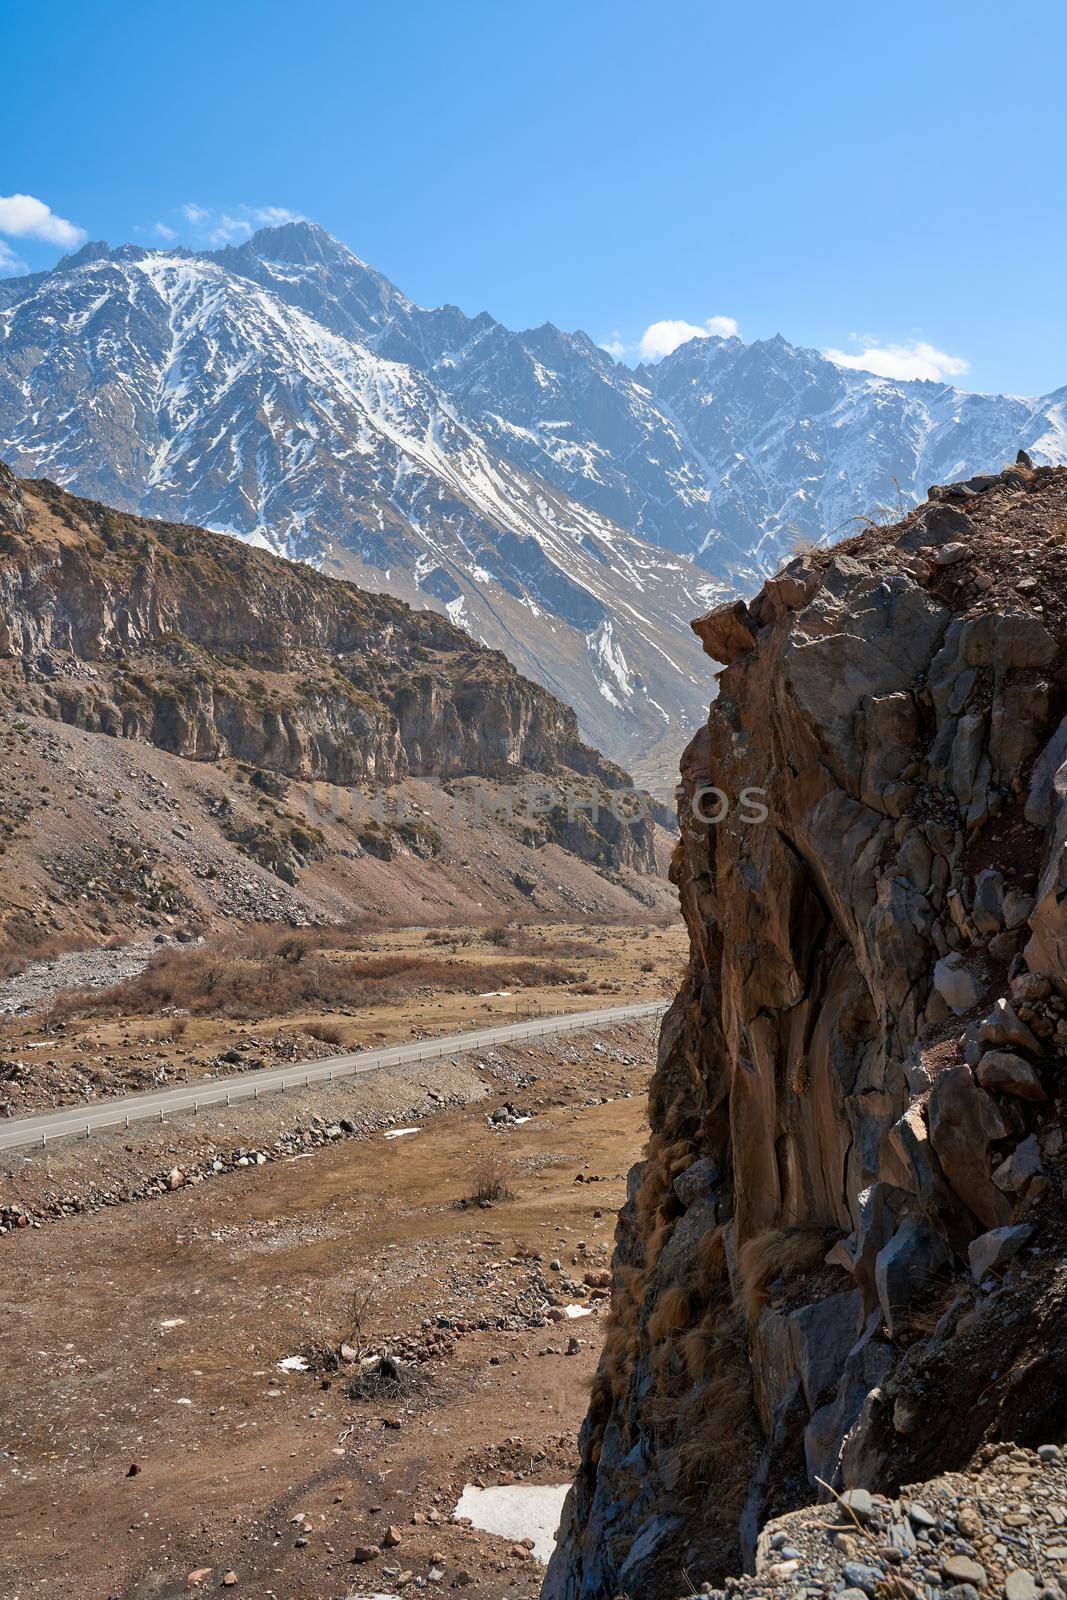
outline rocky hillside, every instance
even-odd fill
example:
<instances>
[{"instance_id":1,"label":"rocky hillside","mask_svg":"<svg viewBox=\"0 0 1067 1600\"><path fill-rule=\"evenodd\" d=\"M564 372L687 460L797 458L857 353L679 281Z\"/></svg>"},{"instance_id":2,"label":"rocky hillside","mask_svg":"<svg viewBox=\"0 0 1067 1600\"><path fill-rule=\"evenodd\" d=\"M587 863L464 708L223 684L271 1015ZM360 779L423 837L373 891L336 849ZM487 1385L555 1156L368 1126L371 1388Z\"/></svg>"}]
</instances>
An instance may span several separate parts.
<instances>
[{"instance_id":1,"label":"rocky hillside","mask_svg":"<svg viewBox=\"0 0 1067 1600\"><path fill-rule=\"evenodd\" d=\"M611 1324L583 1433L582 1460L544 1592L552 1600L664 1600L741 1573L766 1521L842 1486L894 1494L901 1484L965 1466L979 1446L1004 1439L1031 1447L1062 1440L1067 1423L1067 1299L1063 1104L1067 1083L1067 470L1031 468L1025 459L1005 472L938 489L905 521L791 562L756 596L695 623L711 657L727 663L709 721L683 755L682 837L672 866L691 940L691 971L665 1022L650 1102L651 1138L618 1226ZM736 806L718 827L697 820L708 784L734 796L753 784L767 790L769 820L745 824Z\"/></svg>"},{"instance_id":2,"label":"rocky hillside","mask_svg":"<svg viewBox=\"0 0 1067 1600\"><path fill-rule=\"evenodd\" d=\"M306 795L314 784L361 789L369 805L384 786L418 786L418 816L379 826L372 812L356 816L347 797L333 821L328 791L318 796L323 826L348 827L348 857L438 856L443 842L430 810L431 786L488 785L487 805L518 789L512 822L472 813L452 876L462 882L478 832L491 828L503 878L520 879L519 899L570 874L564 863L586 863L595 876L640 878L656 871L655 823L612 809L611 796L631 787L628 775L580 740L574 712L435 612L422 612L196 527L150 522L68 494L47 481L21 482L0 466L0 699L5 741L15 753L6 799L1 855L30 837L41 850L57 843L61 817L40 814L48 792L69 808L89 787L120 810L133 787L168 791L178 824L191 828L197 812L270 877L293 886L307 865L327 853L322 830L308 821ZM122 872L111 862L113 898L130 893L144 841L130 842ZM119 829L102 814L66 828L75 854L97 834ZM86 899L77 861L58 872L61 898ZM604 799L595 816L576 803L593 790ZM215 858L199 862L199 876L217 879ZM165 763L133 754L148 749L165 754ZM538 797L530 804L522 785L533 785Z\"/></svg>"}]
</instances>

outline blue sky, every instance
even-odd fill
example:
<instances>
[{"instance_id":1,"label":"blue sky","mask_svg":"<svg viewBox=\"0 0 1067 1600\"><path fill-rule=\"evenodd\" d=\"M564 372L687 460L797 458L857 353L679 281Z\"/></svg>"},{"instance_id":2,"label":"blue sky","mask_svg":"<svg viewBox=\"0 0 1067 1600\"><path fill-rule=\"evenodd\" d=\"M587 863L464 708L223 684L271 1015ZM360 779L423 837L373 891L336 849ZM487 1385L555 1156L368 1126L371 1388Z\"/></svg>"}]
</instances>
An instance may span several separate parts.
<instances>
[{"instance_id":1,"label":"blue sky","mask_svg":"<svg viewBox=\"0 0 1067 1600\"><path fill-rule=\"evenodd\" d=\"M192 245L284 210L317 219L424 305L450 300L521 327L550 320L625 351L663 350L690 328L737 326L745 339L774 334L902 374L936 370L968 387L1038 394L1067 383L1065 147L1062 96L1067 6L1038 0L1016 19L987 0L894 0L894 4L611 0L211 0L94 0L2 0L5 59L0 138L0 259L50 266L70 238L158 242L160 227Z\"/></svg>"}]
</instances>

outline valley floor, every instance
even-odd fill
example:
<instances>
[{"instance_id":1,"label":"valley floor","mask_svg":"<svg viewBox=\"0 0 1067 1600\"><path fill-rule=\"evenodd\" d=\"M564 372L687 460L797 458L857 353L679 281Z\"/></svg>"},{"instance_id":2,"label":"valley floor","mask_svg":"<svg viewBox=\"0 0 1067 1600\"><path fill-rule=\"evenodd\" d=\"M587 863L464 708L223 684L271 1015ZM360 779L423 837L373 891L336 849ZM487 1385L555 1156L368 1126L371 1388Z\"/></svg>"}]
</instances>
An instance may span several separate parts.
<instances>
[{"instance_id":1,"label":"valley floor","mask_svg":"<svg viewBox=\"0 0 1067 1600\"><path fill-rule=\"evenodd\" d=\"M242 1111L58 1148L51 1156L14 1159L0 1185L0 1202L46 1216L48 1198L66 1194L72 1211L103 1191L179 1166L191 1172L217 1152L268 1147L285 1131L346 1116L362 1134L274 1154L268 1164L228 1170L149 1200L85 1210L0 1238L0 1391L5 1395L0 1454L0 1592L23 1599L44 1589L70 1600L158 1600L184 1592L192 1572L212 1591L232 1572L235 1592L291 1600L457 1586L488 1600L536 1595L543 1570L523 1546L449 1521L466 1483L567 1483L577 1462L576 1436L603 1333L605 1273L626 1173L641 1144L656 1029L638 1024L376 1077ZM352 1368L316 1364L343 1339L409 1356L416 1379L375 1399L349 1398ZM490 1208L463 1204L489 1170L513 1195ZM295 1355L311 1356L312 1371L284 1370L278 1364ZM527 1120L487 1121L505 1102ZM354 1563L361 1546L379 1553Z\"/></svg>"}]
</instances>

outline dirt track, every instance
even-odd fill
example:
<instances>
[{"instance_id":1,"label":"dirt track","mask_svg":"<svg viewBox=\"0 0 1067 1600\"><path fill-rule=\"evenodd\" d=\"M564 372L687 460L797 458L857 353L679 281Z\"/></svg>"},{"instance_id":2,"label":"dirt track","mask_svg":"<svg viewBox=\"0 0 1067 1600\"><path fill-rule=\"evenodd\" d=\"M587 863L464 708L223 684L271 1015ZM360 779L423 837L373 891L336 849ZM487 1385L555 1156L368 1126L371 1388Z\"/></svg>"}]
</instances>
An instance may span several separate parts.
<instances>
[{"instance_id":1,"label":"dirt track","mask_svg":"<svg viewBox=\"0 0 1067 1600\"><path fill-rule=\"evenodd\" d=\"M438 1556L444 1590L466 1572L472 1593L492 1599L536 1593L542 1569L508 1543L447 1522L467 1480L563 1482L575 1463L575 1435L601 1335L603 1303L581 1320L501 1332L493 1323L530 1303L537 1277L575 1282L606 1265L625 1173L641 1142L652 1032L637 1027L522 1054L524 1124L490 1131L485 1112L517 1094L515 1062L490 1073L489 1099L442 1113L411 1138L355 1140L143 1203L79 1216L0 1241L0 1390L4 1394L0 1460L0 1592L24 1600L42 1585L65 1600L147 1600L184 1593L188 1573L207 1566L209 1591L232 1568L239 1593L313 1600L361 1591L405 1592ZM279 1360L344 1333L351 1290L376 1282L368 1335L377 1341L421 1333L422 1320L446 1317L454 1325L426 1335L440 1351L421 1365L426 1387L397 1404L354 1403L341 1379L278 1371ZM489 1148L506 1154L516 1197L492 1209L460 1208L477 1159ZM391 1524L402 1542L365 1565L352 1564L356 1546L378 1544ZM68 1155L62 1181L73 1187L76 1161L106 1158ZM43 1180L22 1172L22 1191Z\"/></svg>"}]
</instances>

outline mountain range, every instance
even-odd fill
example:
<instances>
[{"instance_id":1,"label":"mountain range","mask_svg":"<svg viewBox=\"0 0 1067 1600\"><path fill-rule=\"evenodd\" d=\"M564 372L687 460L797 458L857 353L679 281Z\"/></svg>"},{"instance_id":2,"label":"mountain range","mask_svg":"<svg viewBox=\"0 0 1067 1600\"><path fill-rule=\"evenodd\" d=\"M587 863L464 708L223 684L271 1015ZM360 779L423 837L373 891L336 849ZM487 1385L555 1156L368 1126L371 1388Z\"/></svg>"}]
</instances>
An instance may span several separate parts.
<instances>
[{"instance_id":1,"label":"mountain range","mask_svg":"<svg viewBox=\"0 0 1067 1600\"><path fill-rule=\"evenodd\" d=\"M424 310L320 227L302 222L261 230L240 246L205 252L89 244L48 273L0 281L0 452L20 474L41 476L139 514L198 522L439 611L574 706L584 735L661 790L671 781L667 760L706 712L707 671L688 621L732 592L753 589L799 540L823 541L854 530L859 519L916 503L931 483L965 476L1024 446L1038 463L1067 461L1067 388L1039 399L965 393L945 383L895 381L844 368L779 336L755 342L710 337L691 340L655 366L626 367L582 333L545 326L514 333L485 312L472 318L453 305Z\"/></svg>"}]
</instances>

